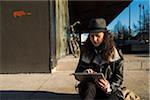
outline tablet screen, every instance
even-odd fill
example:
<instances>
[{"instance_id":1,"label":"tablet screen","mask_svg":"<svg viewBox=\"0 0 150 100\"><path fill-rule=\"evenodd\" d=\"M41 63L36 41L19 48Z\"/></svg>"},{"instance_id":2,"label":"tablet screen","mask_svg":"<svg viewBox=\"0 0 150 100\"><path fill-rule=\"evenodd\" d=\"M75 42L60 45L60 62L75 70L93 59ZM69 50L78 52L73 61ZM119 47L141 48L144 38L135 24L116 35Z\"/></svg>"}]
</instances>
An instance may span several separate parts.
<instances>
[{"instance_id":1,"label":"tablet screen","mask_svg":"<svg viewBox=\"0 0 150 100\"><path fill-rule=\"evenodd\" d=\"M89 78L98 79L105 79L104 75L102 74L104 73L74 73L71 75L74 75L77 79L81 81L81 80Z\"/></svg>"}]
</instances>

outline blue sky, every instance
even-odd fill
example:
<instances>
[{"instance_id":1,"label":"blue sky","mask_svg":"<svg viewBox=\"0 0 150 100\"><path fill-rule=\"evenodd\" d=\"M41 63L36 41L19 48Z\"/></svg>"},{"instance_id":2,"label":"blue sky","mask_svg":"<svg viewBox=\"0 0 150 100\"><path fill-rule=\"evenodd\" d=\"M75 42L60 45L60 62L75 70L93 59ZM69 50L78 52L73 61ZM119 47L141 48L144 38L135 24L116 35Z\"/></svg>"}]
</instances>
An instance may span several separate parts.
<instances>
[{"instance_id":1,"label":"blue sky","mask_svg":"<svg viewBox=\"0 0 150 100\"><path fill-rule=\"evenodd\" d=\"M139 4L140 4L144 5L144 9L148 9L149 7L149 2L150 4L149 0L133 0L130 4L131 18L131 29L133 28L133 24L134 22L137 26L138 25L139 15ZM119 21L123 24L121 25L126 25L128 28L129 24L129 7L125 8L112 22L108 25L108 29L111 30L112 30L118 21Z\"/></svg>"}]
</instances>

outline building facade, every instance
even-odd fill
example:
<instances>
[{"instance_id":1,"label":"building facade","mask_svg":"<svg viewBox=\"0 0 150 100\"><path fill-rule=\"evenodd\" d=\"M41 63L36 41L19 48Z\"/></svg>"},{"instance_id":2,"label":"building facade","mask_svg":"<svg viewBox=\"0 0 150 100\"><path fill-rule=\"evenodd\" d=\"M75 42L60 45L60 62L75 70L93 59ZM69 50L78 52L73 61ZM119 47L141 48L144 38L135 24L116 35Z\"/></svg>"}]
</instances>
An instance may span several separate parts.
<instances>
[{"instance_id":1,"label":"building facade","mask_svg":"<svg viewBox=\"0 0 150 100\"><path fill-rule=\"evenodd\" d=\"M50 0L51 1L0 1L0 18L1 26L0 37L1 35L0 48L1 52L0 53L0 73L12 73L33 72L51 72L51 69L53 69L57 62L57 59L64 55L65 55L65 41L67 37L66 36L66 30L64 29L68 24L68 4L67 0L58 0L54 1Z\"/></svg>"},{"instance_id":2,"label":"building facade","mask_svg":"<svg viewBox=\"0 0 150 100\"><path fill-rule=\"evenodd\" d=\"M0 29L0 73L44 73L48 73L52 71L55 67L59 59L67 54L67 39L68 31L67 29L69 25L78 20L81 22L81 31L86 29L89 19L95 17L104 17L107 21L109 23L125 8L130 4L131 0L119 1L114 2L94 1L58 0L47 0L42 1L0 1L0 24L1 22ZM98 10L95 10L100 7L102 7Z\"/></svg>"}]
</instances>

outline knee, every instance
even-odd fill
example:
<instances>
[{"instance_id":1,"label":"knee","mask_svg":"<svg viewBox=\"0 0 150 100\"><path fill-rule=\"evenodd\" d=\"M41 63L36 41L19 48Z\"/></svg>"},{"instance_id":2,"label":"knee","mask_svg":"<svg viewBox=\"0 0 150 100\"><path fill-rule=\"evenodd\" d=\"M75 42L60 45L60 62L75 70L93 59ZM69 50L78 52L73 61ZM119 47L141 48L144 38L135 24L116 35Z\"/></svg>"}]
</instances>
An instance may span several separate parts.
<instances>
[{"instance_id":1,"label":"knee","mask_svg":"<svg viewBox=\"0 0 150 100\"><path fill-rule=\"evenodd\" d=\"M90 90L96 90L96 84L92 82L88 82L87 84L87 88Z\"/></svg>"},{"instance_id":2,"label":"knee","mask_svg":"<svg viewBox=\"0 0 150 100\"><path fill-rule=\"evenodd\" d=\"M90 100L94 100L92 99L95 98L96 92L96 85L94 83L90 82L85 82L87 83L80 83L79 88L79 94L82 99L89 98L93 98Z\"/></svg>"},{"instance_id":3,"label":"knee","mask_svg":"<svg viewBox=\"0 0 150 100\"><path fill-rule=\"evenodd\" d=\"M80 92L84 93L88 91L89 92L96 93L96 84L92 82L89 82L83 83L82 82L80 83L78 89L79 87L79 92Z\"/></svg>"}]
</instances>

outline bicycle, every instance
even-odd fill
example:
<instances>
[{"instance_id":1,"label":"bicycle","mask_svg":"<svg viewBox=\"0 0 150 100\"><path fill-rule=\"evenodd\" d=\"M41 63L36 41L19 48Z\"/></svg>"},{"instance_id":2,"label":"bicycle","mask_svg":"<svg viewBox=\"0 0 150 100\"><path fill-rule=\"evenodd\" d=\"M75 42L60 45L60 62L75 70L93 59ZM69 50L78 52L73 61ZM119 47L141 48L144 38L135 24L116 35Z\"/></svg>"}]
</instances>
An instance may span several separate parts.
<instances>
[{"instance_id":1,"label":"bicycle","mask_svg":"<svg viewBox=\"0 0 150 100\"><path fill-rule=\"evenodd\" d=\"M70 50L73 56L76 58L80 56L80 48L79 41L80 41L79 37L75 32L75 28L74 28L77 24L81 24L79 23L81 22L77 21L73 24L69 26L71 27L69 27L71 32L70 31L69 38L68 43L69 41L68 45L69 43Z\"/></svg>"}]
</instances>

